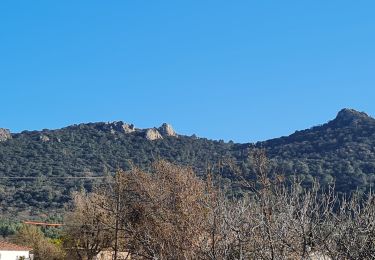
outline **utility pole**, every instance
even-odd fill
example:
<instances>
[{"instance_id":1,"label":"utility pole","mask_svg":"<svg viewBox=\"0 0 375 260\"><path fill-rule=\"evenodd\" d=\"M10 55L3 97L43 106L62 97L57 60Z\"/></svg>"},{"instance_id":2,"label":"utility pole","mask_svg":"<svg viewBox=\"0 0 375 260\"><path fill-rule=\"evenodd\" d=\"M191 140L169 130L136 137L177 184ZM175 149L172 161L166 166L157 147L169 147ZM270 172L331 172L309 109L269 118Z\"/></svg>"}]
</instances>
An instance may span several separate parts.
<instances>
[{"instance_id":1,"label":"utility pole","mask_svg":"<svg viewBox=\"0 0 375 260\"><path fill-rule=\"evenodd\" d=\"M115 238L114 253L113 260L117 260L118 254L118 243L119 223L120 210L121 196L121 177L120 179L121 170L117 170L115 179L116 191L116 205L115 224Z\"/></svg>"}]
</instances>

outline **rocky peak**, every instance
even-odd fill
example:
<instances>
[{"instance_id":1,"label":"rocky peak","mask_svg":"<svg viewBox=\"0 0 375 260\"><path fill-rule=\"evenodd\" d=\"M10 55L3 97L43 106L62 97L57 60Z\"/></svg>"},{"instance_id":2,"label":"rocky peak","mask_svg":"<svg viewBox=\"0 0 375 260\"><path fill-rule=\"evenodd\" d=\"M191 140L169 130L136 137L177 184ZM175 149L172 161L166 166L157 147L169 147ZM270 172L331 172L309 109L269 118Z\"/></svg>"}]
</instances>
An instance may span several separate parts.
<instances>
[{"instance_id":1,"label":"rocky peak","mask_svg":"<svg viewBox=\"0 0 375 260\"><path fill-rule=\"evenodd\" d=\"M124 133L131 133L135 131L136 131L134 125L132 124L128 124L126 123L122 125L122 129Z\"/></svg>"},{"instance_id":2,"label":"rocky peak","mask_svg":"<svg viewBox=\"0 0 375 260\"><path fill-rule=\"evenodd\" d=\"M162 135L159 132L156 128L150 128L152 129L147 129L145 133L145 136L147 140L151 140L152 142L152 140L163 139Z\"/></svg>"},{"instance_id":3,"label":"rocky peak","mask_svg":"<svg viewBox=\"0 0 375 260\"><path fill-rule=\"evenodd\" d=\"M161 127L158 128L158 130L162 136L171 136L176 137L177 135L173 128L172 127L172 126L166 123L163 123Z\"/></svg>"},{"instance_id":4,"label":"rocky peak","mask_svg":"<svg viewBox=\"0 0 375 260\"><path fill-rule=\"evenodd\" d=\"M8 129L0 128L0 142L8 140L12 138L10 131Z\"/></svg>"},{"instance_id":5,"label":"rocky peak","mask_svg":"<svg viewBox=\"0 0 375 260\"><path fill-rule=\"evenodd\" d=\"M122 121L113 121L115 122L101 123L94 123L95 127L100 130L104 131L108 131L112 133L118 132L127 133L125 134L131 133L135 131L135 128L133 124L129 124L125 123Z\"/></svg>"},{"instance_id":6,"label":"rocky peak","mask_svg":"<svg viewBox=\"0 0 375 260\"><path fill-rule=\"evenodd\" d=\"M340 111L339 112L336 117L332 122L336 125L341 126L346 126L363 122L367 122L371 121L375 122L375 120L366 114L367 113L357 111L353 109L345 108Z\"/></svg>"},{"instance_id":7,"label":"rocky peak","mask_svg":"<svg viewBox=\"0 0 375 260\"><path fill-rule=\"evenodd\" d=\"M128 124L121 121L116 121L111 123L110 124L112 129L120 132L127 133L131 133L135 131L135 128L133 124Z\"/></svg>"},{"instance_id":8,"label":"rocky peak","mask_svg":"<svg viewBox=\"0 0 375 260\"><path fill-rule=\"evenodd\" d=\"M369 116L364 112L360 112L353 109L345 108L338 112L337 119L348 119L352 120L353 119L364 118L368 118Z\"/></svg>"},{"instance_id":9,"label":"rocky peak","mask_svg":"<svg viewBox=\"0 0 375 260\"><path fill-rule=\"evenodd\" d=\"M164 123L159 127L148 128L144 129L137 128L132 124L125 123L122 121L115 121L111 122L100 122L84 124L80 124L84 127L86 126L95 128L97 130L102 131L113 134L119 133L128 134L134 133L138 135L142 136L149 140L154 140L161 139L164 137L178 137L177 133L175 132L173 128L170 124Z\"/></svg>"}]
</instances>

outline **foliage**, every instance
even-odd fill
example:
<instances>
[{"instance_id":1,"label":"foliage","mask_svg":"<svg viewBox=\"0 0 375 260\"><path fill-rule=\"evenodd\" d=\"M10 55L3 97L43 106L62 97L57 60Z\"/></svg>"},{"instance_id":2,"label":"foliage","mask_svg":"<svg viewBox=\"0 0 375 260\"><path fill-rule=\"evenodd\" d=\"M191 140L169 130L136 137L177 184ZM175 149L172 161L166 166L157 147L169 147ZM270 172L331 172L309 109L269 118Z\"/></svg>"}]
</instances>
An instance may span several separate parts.
<instances>
[{"instance_id":1,"label":"foliage","mask_svg":"<svg viewBox=\"0 0 375 260\"><path fill-rule=\"evenodd\" d=\"M7 219L1 218L0 221L0 235L4 238L14 235L21 227L22 225L18 222Z\"/></svg>"},{"instance_id":2,"label":"foliage","mask_svg":"<svg viewBox=\"0 0 375 260\"><path fill-rule=\"evenodd\" d=\"M55 260L61 260L65 258L65 254L61 246L56 241L52 241L44 236L43 232L39 228L34 226L24 225L19 229L14 238L14 242L32 248L35 260L42 260L46 259Z\"/></svg>"},{"instance_id":3,"label":"foliage","mask_svg":"<svg viewBox=\"0 0 375 260\"><path fill-rule=\"evenodd\" d=\"M71 253L72 257L78 257L78 259L86 259L91 260L103 249L110 247L113 240L113 236L108 227L111 217L109 214L105 214L105 210L101 207L104 198L98 194L75 193L73 197L74 211L68 213L65 219L64 242L64 247L71 249Z\"/></svg>"},{"instance_id":4,"label":"foliage","mask_svg":"<svg viewBox=\"0 0 375 260\"><path fill-rule=\"evenodd\" d=\"M102 177L114 172L118 168L129 169L131 162L143 168L150 167L151 162L158 158L164 158L182 165L192 165L202 172L208 162L230 154L230 150L232 145L220 142L181 136L177 138L167 137L162 140L148 141L142 136L135 134L125 134L121 132L114 133L102 130L99 124L84 124L57 130L44 130L40 132L35 131L31 132L27 131L14 135L13 139L0 143L0 177L30 177L34 179L0 179L0 198L3 214L18 213L22 212L26 215L40 215L48 209L50 213L54 210L62 212L62 205L70 200L72 192L82 190L91 191L94 184L100 183L100 180L90 179L70 179L66 177L88 177L97 176ZM41 141L41 135L48 136L49 141Z\"/></svg>"},{"instance_id":5,"label":"foliage","mask_svg":"<svg viewBox=\"0 0 375 260\"><path fill-rule=\"evenodd\" d=\"M336 119L326 124L295 133L289 136L252 144L238 144L231 142L215 141L193 136L165 137L161 140L148 141L139 133L126 134L120 131L109 131L108 127L111 123L93 123L76 125L56 130L28 131L13 135L11 139L0 143L0 177L30 177L34 179L0 179L0 199L2 215L28 216L33 215L39 216L46 212L63 212L65 203L70 201L72 192L84 190L89 192L103 181L102 179L89 179L89 177L104 177L112 174L119 168L127 170L133 164L147 171L154 160L161 159L181 165L190 165L199 176L203 176L207 167L219 165L214 171L221 176L224 184L236 179L236 174L240 173L250 180L255 178L252 161L248 159L253 150L260 147L266 150L270 161L270 167L273 172L282 174L288 177L297 175L301 178L303 186L308 187L316 180L324 187L335 184L337 192L349 194L357 190L361 193L366 193L375 181L375 120L359 113L343 111ZM237 170L226 166L221 167L220 163L230 160ZM85 179L75 179L70 177L88 177ZM241 189L237 189L237 193L242 193Z\"/></svg>"},{"instance_id":6,"label":"foliage","mask_svg":"<svg viewBox=\"0 0 375 260\"><path fill-rule=\"evenodd\" d=\"M373 194L369 193L367 199L354 196L350 199L340 198L334 191L333 187L323 192L316 182L308 189L304 189L296 178L290 183L281 176L275 176L272 172L264 151L254 151L253 156L255 179L250 181L243 177L238 184L246 188L244 196L227 198L227 191L215 185L214 175L208 174L206 182L197 178L190 168L176 166L163 161L156 162L149 173L138 168L134 168L118 175L108 183L108 189L100 189L89 195L82 193L81 196L95 199L80 201L73 209L73 214L84 214L75 222L77 230L88 229L99 235L97 226L106 227L112 239L102 239L98 241L111 241L112 245L108 247L131 252L131 259L200 259L204 260L225 259L366 259L374 259L375 227L375 207ZM92 219L94 211L102 217L96 219L100 224L88 226L87 219ZM72 241L80 241L81 237L73 230ZM113 247L116 236L119 243L118 247ZM84 202L83 208L90 209L82 212L81 202Z\"/></svg>"}]
</instances>

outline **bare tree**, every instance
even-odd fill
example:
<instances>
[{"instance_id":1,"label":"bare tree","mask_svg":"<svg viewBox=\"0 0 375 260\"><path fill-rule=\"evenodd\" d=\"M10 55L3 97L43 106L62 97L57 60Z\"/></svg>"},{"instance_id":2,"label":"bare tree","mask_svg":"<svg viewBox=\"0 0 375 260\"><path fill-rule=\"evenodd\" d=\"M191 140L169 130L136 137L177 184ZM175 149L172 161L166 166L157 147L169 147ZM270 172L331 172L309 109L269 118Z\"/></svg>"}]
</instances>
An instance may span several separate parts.
<instances>
[{"instance_id":1,"label":"bare tree","mask_svg":"<svg viewBox=\"0 0 375 260\"><path fill-rule=\"evenodd\" d=\"M100 205L107 199L95 193L88 194L84 193L76 193L73 198L74 210L66 215L65 222L65 235L66 247L73 251L78 259L83 260L91 260L103 249L110 247L112 244L113 238L113 234L106 224L109 222L110 215L107 214Z\"/></svg>"},{"instance_id":2,"label":"bare tree","mask_svg":"<svg viewBox=\"0 0 375 260\"><path fill-rule=\"evenodd\" d=\"M242 230L236 237L242 237L239 255L239 259L245 255L247 258L266 259L305 259L315 252L325 252L329 250L323 246L332 238L334 225L332 225L333 210L338 200L331 188L325 193L321 193L319 187L316 182L310 189L303 189L296 177L287 184L284 177L270 173L268 167L269 163L264 150L255 150L251 158L256 176L253 181L241 176L241 184L249 190L247 197L237 199L238 206L234 210L241 210L247 214L241 219L232 218L231 226L241 226L245 228L234 230Z\"/></svg>"},{"instance_id":3,"label":"bare tree","mask_svg":"<svg viewBox=\"0 0 375 260\"><path fill-rule=\"evenodd\" d=\"M127 186L124 191L126 194L126 205L123 207L124 211L125 220L123 228L127 231L125 238L128 242L128 246L133 258L139 257L145 259L192 259L196 258L196 252L197 244L201 237L202 224L206 217L206 212L202 200L205 195L205 189L204 182L196 177L192 169L173 165L164 161L159 161L153 164L153 169L151 173L146 173L134 167L127 175Z\"/></svg>"},{"instance_id":4,"label":"bare tree","mask_svg":"<svg viewBox=\"0 0 375 260\"><path fill-rule=\"evenodd\" d=\"M351 199L343 199L341 203L340 208L335 217L335 231L333 239L333 243L329 243L330 255L336 259L375 259L375 199L372 193L370 192L365 199L361 198L358 194L354 194Z\"/></svg>"},{"instance_id":5,"label":"bare tree","mask_svg":"<svg viewBox=\"0 0 375 260\"><path fill-rule=\"evenodd\" d=\"M264 150L254 150L251 159L255 175L251 178L243 176L233 161L229 160L221 163L220 167L227 163L229 169L236 172L241 186L245 192L235 195L231 192L231 188L221 187L213 172L209 172L206 181L197 178L191 168L176 166L164 161L155 162L150 173L135 167L126 172L120 171L103 187L97 188L93 194L80 194L75 197L75 210L68 218L69 238L77 253L84 252L85 256L80 259L90 259L102 248L112 247L115 251L124 250L131 252L131 259L200 259L204 260L245 259L375 259L375 205L373 196L370 192L367 200L363 201L357 196L353 196L350 200L338 198L332 186L323 191L315 181L310 188L303 188L297 177L289 179L271 173L268 160Z\"/></svg>"}]
</instances>

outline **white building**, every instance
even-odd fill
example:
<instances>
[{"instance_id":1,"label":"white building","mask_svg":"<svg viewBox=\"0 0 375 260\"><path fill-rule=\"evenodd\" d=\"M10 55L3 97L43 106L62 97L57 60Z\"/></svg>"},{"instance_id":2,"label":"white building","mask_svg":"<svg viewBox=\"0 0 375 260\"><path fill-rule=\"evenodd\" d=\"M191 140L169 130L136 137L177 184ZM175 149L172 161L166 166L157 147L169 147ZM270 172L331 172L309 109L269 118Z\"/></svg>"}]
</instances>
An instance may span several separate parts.
<instances>
[{"instance_id":1,"label":"white building","mask_svg":"<svg viewBox=\"0 0 375 260\"><path fill-rule=\"evenodd\" d=\"M7 242L3 241L0 241L0 260L32 260L32 256L29 252L33 249L27 247L21 246Z\"/></svg>"},{"instance_id":2,"label":"white building","mask_svg":"<svg viewBox=\"0 0 375 260\"><path fill-rule=\"evenodd\" d=\"M93 258L96 260L112 260L114 257L114 251L102 251L95 257ZM117 255L118 260L130 260L130 254L127 252L118 252L118 257Z\"/></svg>"}]
</instances>

